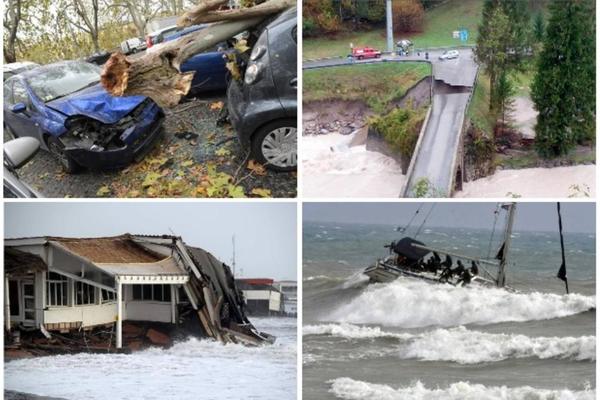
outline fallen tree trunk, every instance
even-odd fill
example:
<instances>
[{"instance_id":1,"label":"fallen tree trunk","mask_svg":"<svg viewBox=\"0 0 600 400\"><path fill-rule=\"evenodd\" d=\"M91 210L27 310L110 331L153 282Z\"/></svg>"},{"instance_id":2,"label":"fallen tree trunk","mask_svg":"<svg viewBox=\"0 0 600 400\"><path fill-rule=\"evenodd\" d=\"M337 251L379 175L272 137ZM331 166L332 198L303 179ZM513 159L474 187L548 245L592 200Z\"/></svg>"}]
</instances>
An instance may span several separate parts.
<instances>
[{"instance_id":1,"label":"fallen tree trunk","mask_svg":"<svg viewBox=\"0 0 600 400\"><path fill-rule=\"evenodd\" d=\"M250 18L265 15L273 14L296 5L296 0L271 0L249 8L221 10L213 10L224 3L220 0L208 0L201 3L193 9L182 15L177 21L177 26L181 27L185 27L198 24L229 20L229 21Z\"/></svg>"},{"instance_id":2,"label":"fallen tree trunk","mask_svg":"<svg viewBox=\"0 0 600 400\"><path fill-rule=\"evenodd\" d=\"M160 106L166 108L172 107L179 103L180 99L189 92L194 72L180 73L180 67L189 58L259 24L272 15L288 8L296 2L288 0L271 0L254 7L227 11L221 18L222 22L213 23L208 27L170 42L161 45L160 49L154 52L147 52L142 57L130 58L119 52L113 54L105 65L101 74L101 83L106 90L114 96L121 96L142 95L150 97ZM219 6L221 0L208 0L195 8L204 7L200 13L213 15L213 9Z\"/></svg>"}]
</instances>

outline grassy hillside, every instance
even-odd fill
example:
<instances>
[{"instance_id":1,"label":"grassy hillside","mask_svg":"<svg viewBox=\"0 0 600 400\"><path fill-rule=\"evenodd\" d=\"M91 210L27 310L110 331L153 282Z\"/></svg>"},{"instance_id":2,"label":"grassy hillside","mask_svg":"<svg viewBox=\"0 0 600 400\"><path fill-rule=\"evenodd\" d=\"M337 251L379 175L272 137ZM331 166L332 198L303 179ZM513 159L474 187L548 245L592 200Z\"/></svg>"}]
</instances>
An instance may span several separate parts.
<instances>
[{"instance_id":1,"label":"grassy hillside","mask_svg":"<svg viewBox=\"0 0 600 400\"><path fill-rule=\"evenodd\" d=\"M483 0L449 0L449 1L431 10L426 13L424 32L410 35L396 35L395 40L407 37L413 41L416 47L435 47L455 45L460 45L461 41L452 38L452 31L466 27L469 31L469 39L467 44L474 44L477 36L477 27L481 18ZM346 56L349 52L349 44L352 43L356 46L372 46L382 50L386 48L385 27L376 30L361 32L352 32L331 37L319 38L306 38L303 42L303 59L309 59L336 56Z\"/></svg>"},{"instance_id":2,"label":"grassy hillside","mask_svg":"<svg viewBox=\"0 0 600 400\"><path fill-rule=\"evenodd\" d=\"M386 106L392 101L401 98L407 90L423 78L431 74L430 65L426 63L418 63L388 63L333 67L309 70L303 71L303 102L327 100L364 101L373 111L380 113L384 111Z\"/></svg>"}]
</instances>

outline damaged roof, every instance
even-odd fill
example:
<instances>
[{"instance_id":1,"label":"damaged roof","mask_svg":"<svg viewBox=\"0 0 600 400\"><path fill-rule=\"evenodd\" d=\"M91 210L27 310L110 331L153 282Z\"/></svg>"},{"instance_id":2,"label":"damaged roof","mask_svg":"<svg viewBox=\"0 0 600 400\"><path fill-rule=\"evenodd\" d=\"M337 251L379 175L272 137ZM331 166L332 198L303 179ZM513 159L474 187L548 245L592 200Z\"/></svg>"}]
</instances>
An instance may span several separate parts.
<instances>
[{"instance_id":1,"label":"damaged roof","mask_svg":"<svg viewBox=\"0 0 600 400\"><path fill-rule=\"evenodd\" d=\"M42 258L36 255L8 247L4 247L4 265L5 273L9 274L22 273L27 274L38 271L43 271L47 270L47 266L42 259Z\"/></svg>"},{"instance_id":2,"label":"damaged roof","mask_svg":"<svg viewBox=\"0 0 600 400\"><path fill-rule=\"evenodd\" d=\"M96 266L112 275L176 275L187 274L178 265L176 261L171 256L153 263L95 263Z\"/></svg>"},{"instance_id":3,"label":"damaged roof","mask_svg":"<svg viewBox=\"0 0 600 400\"><path fill-rule=\"evenodd\" d=\"M49 241L59 243L68 250L85 258L96 264L101 263L111 264L132 263L153 263L165 259L165 256L153 252L141 246L131 239L129 234L110 238L91 238L87 239L81 238L76 238L72 239L66 238L48 238Z\"/></svg>"}]
</instances>

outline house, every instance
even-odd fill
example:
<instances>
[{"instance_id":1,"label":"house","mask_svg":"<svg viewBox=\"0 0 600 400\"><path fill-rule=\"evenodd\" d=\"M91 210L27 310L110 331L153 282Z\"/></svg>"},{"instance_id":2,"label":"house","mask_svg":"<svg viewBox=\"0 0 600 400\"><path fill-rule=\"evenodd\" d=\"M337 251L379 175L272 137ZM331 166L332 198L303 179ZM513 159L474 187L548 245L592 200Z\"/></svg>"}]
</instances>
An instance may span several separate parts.
<instances>
[{"instance_id":1,"label":"house","mask_svg":"<svg viewBox=\"0 0 600 400\"><path fill-rule=\"evenodd\" d=\"M4 258L5 262L5 329L39 329L50 334L54 331L63 332L115 325L117 349L123 347L122 321L142 321L178 324L181 318L180 311L186 307L190 308L203 336L214 338L223 342L238 342L255 344L270 339L269 335L257 331L247 318L240 291L236 287L229 267L204 250L186 245L180 237L167 235L156 236L124 234L120 236L93 238L33 237L5 240Z\"/></svg>"},{"instance_id":2,"label":"house","mask_svg":"<svg viewBox=\"0 0 600 400\"><path fill-rule=\"evenodd\" d=\"M259 316L265 316L280 315L283 311L283 298L282 293L273 286L274 280L266 278L249 278L247 279L236 279L236 285L242 290L248 312L250 315Z\"/></svg>"},{"instance_id":3,"label":"house","mask_svg":"<svg viewBox=\"0 0 600 400\"><path fill-rule=\"evenodd\" d=\"M273 286L281 292L283 296L283 313L287 316L295 317L297 314L297 281L285 280L287 281L281 281L275 282Z\"/></svg>"}]
</instances>

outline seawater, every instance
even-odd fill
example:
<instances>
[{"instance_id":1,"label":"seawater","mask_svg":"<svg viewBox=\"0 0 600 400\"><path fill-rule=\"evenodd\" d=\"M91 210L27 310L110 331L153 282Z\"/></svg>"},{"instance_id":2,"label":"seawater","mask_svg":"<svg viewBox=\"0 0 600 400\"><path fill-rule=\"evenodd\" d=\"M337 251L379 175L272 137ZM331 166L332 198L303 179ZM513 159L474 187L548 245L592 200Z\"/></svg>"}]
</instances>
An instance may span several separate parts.
<instances>
[{"instance_id":1,"label":"seawater","mask_svg":"<svg viewBox=\"0 0 600 400\"><path fill-rule=\"evenodd\" d=\"M276 344L257 347L249 347L231 344L223 345L212 340L202 340L193 338L177 343L168 349L153 348L130 354L84 354L52 356L11 361L5 364L5 388L28 393L71 399L243 399L296 399L296 359L297 355L296 320L289 318L258 318L250 320L260 329L277 336Z\"/></svg>"},{"instance_id":2,"label":"seawater","mask_svg":"<svg viewBox=\"0 0 600 400\"><path fill-rule=\"evenodd\" d=\"M389 254L383 246L404 236L389 225L361 225L309 222L304 224L303 251L303 391L305 399L558 399L595 399L596 336L595 330L595 234L565 233L565 242L570 294L566 295L564 283L555 277L561 261L558 232L513 232L508 273L509 283L517 292L493 288L468 288L431 284L404 277L388 284L370 284L361 271L378 258ZM501 231L460 229L427 227L421 230L418 239L431 246L475 257L493 258L502 243ZM415 227L408 234L415 235Z\"/></svg>"}]
</instances>

